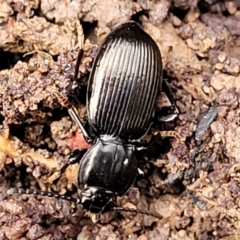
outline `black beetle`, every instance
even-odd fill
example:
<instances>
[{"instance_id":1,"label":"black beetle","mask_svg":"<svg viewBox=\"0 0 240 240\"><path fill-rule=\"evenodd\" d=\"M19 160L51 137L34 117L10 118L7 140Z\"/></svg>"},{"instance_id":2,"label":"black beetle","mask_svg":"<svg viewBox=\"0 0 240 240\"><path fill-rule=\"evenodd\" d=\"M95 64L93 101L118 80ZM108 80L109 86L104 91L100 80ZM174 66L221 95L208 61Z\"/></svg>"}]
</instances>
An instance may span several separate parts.
<instances>
[{"instance_id":1,"label":"black beetle","mask_svg":"<svg viewBox=\"0 0 240 240\"><path fill-rule=\"evenodd\" d=\"M160 52L156 44L153 40L136 22L131 21L118 26L106 37L99 50L93 64L92 70L90 74L87 97L87 104L88 122L94 135L92 147L86 153L81 160L79 169L78 182L79 186L82 190L82 201L83 207L93 213L98 213L110 210L115 204L115 196L121 196L125 194L133 184L137 175L137 160L135 156L135 148L134 141L142 137L147 131L151 123L155 110L157 99L161 91L162 73L162 64ZM88 135L85 140L93 139Z\"/></svg>"},{"instance_id":2,"label":"black beetle","mask_svg":"<svg viewBox=\"0 0 240 240\"><path fill-rule=\"evenodd\" d=\"M74 201L82 204L84 208L98 219L100 214L108 211L115 210L142 212L157 216L156 214L139 210L127 209L116 206L116 197L126 194L134 182L138 173L138 166L135 154L138 141L147 133L149 129L156 110L157 99L161 91L162 83L162 61L160 52L158 47L154 40L145 32L139 24L133 21L130 21L119 25L112 30L106 37L99 49L96 57L94 60L92 70L89 78L87 96L87 112L89 129L85 129L78 116L74 108L69 106L69 112L71 116L78 124L87 142L92 144L91 148L86 151L84 155L79 152L71 157L65 167L80 160L78 176L78 185L82 191L80 199L75 199L51 193L46 193L38 191L17 191L20 192L31 193L59 197ZM78 63L76 69L78 72Z\"/></svg>"}]
</instances>

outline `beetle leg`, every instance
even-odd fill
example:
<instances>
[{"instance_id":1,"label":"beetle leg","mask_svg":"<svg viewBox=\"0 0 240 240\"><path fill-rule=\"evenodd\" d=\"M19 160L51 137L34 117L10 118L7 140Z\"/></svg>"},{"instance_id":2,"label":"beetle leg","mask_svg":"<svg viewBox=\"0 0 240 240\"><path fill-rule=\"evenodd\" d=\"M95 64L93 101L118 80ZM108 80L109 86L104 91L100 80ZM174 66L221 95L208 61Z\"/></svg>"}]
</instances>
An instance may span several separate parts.
<instances>
[{"instance_id":1,"label":"beetle leg","mask_svg":"<svg viewBox=\"0 0 240 240\"><path fill-rule=\"evenodd\" d=\"M35 49L37 50L34 50L30 52L25 53L23 56L24 57L25 57L32 54L37 53L42 56L42 57L47 59L52 62L53 62L53 59L51 55L50 54L40 50Z\"/></svg>"},{"instance_id":2,"label":"beetle leg","mask_svg":"<svg viewBox=\"0 0 240 240\"><path fill-rule=\"evenodd\" d=\"M79 50L79 52L77 57L77 61L76 63L74 75L73 80L74 83L77 82L78 77L79 69L83 55L84 52L82 48Z\"/></svg>"},{"instance_id":3,"label":"beetle leg","mask_svg":"<svg viewBox=\"0 0 240 240\"><path fill-rule=\"evenodd\" d=\"M58 98L63 106L68 108L69 115L70 115L73 120L74 120L81 130L84 137L87 143L91 144L93 141L93 140L88 132L87 132L78 116L76 109L72 106L68 100L68 98L63 96L58 93L56 93L57 98ZM76 88L80 87L79 86L77 82L79 70L80 65L82 57L84 52L82 48L79 51L76 64L75 70L73 78L73 86ZM73 88L72 90L74 90Z\"/></svg>"},{"instance_id":4,"label":"beetle leg","mask_svg":"<svg viewBox=\"0 0 240 240\"><path fill-rule=\"evenodd\" d=\"M143 176L144 176L144 171L142 169L138 168L137 171L138 169L138 175Z\"/></svg>"},{"instance_id":5,"label":"beetle leg","mask_svg":"<svg viewBox=\"0 0 240 240\"><path fill-rule=\"evenodd\" d=\"M86 64L89 60L88 58L91 58L89 57L87 58L88 60L88 61L83 64L84 66L84 67L81 71L81 64L84 53L83 47L83 43L80 39L79 42L80 40L79 46L80 46L78 54L76 61L74 73L72 80L72 84L69 87L67 91L67 95L72 103L79 103L79 96L81 96L82 90L81 91L82 86L86 87L86 83L88 80L88 73L89 75L88 65ZM81 36L81 33L79 37L78 35L79 39Z\"/></svg>"},{"instance_id":6,"label":"beetle leg","mask_svg":"<svg viewBox=\"0 0 240 240\"><path fill-rule=\"evenodd\" d=\"M179 132L173 131L155 131L151 133L153 134L153 136L149 143L143 146L140 146L136 145L136 150L139 151L143 151L148 149L156 143L160 141L161 141L161 139L168 137L172 137L179 141L180 142L184 143L185 142L185 138L178 133Z\"/></svg>"},{"instance_id":7,"label":"beetle leg","mask_svg":"<svg viewBox=\"0 0 240 240\"><path fill-rule=\"evenodd\" d=\"M72 107L68 109L68 111L71 117L77 124L81 130L82 133L87 143L92 144L93 142L93 140L89 133L84 127L79 117L75 108L73 107Z\"/></svg>"},{"instance_id":8,"label":"beetle leg","mask_svg":"<svg viewBox=\"0 0 240 240\"><path fill-rule=\"evenodd\" d=\"M61 174L65 171L68 166L76 163L80 162L80 161L85 153L87 151L85 150L76 149L71 153L70 157L66 163L62 166L60 170Z\"/></svg>"},{"instance_id":9,"label":"beetle leg","mask_svg":"<svg viewBox=\"0 0 240 240\"><path fill-rule=\"evenodd\" d=\"M70 157L66 163L62 166L61 167L59 170L54 173L49 177L48 182L51 183L59 178L65 171L69 165L75 164L79 162L82 158L86 151L86 149L84 150L77 149L75 150L71 153Z\"/></svg>"},{"instance_id":10,"label":"beetle leg","mask_svg":"<svg viewBox=\"0 0 240 240\"><path fill-rule=\"evenodd\" d=\"M82 26L80 23L79 19L77 17L75 20L75 23L77 35L78 42L80 49L82 49L84 44L84 34Z\"/></svg>"},{"instance_id":11,"label":"beetle leg","mask_svg":"<svg viewBox=\"0 0 240 240\"><path fill-rule=\"evenodd\" d=\"M145 146L140 146L138 147L137 145L136 150L138 151L142 151L147 149L149 147Z\"/></svg>"},{"instance_id":12,"label":"beetle leg","mask_svg":"<svg viewBox=\"0 0 240 240\"><path fill-rule=\"evenodd\" d=\"M78 101L77 96L79 96L80 86L78 79L79 69L83 55L84 52L82 48L80 48L77 58L75 68L74 75L72 80L71 89L69 89L68 94L69 97L71 97L71 101L79 102ZM83 76L81 74L80 79L80 80L85 76Z\"/></svg>"},{"instance_id":13,"label":"beetle leg","mask_svg":"<svg viewBox=\"0 0 240 240\"><path fill-rule=\"evenodd\" d=\"M76 32L77 41L78 43L77 48L78 46L79 50L76 62L74 74L73 79L73 86L78 85L77 82L78 77L79 69L83 55L84 51L83 52L84 40L84 35L82 26L78 18L74 18L73 21L69 22L66 23L69 24L69 28L72 28L74 32Z\"/></svg>"},{"instance_id":14,"label":"beetle leg","mask_svg":"<svg viewBox=\"0 0 240 240\"><path fill-rule=\"evenodd\" d=\"M136 152L137 151L139 152L144 151L148 149L152 146L157 142L162 139L161 134L160 136L160 132L157 132L157 131L152 134L154 135L149 142L144 144L145 145L140 145L139 143L135 143L136 148Z\"/></svg>"},{"instance_id":15,"label":"beetle leg","mask_svg":"<svg viewBox=\"0 0 240 240\"><path fill-rule=\"evenodd\" d=\"M176 106L174 98L172 93L166 81L164 80L163 79L162 88L162 93L164 93L169 102L169 106L163 107L168 110L166 114L157 114L161 116L157 118L159 119L158 120L162 122L167 122L172 121L178 116L179 112L177 106Z\"/></svg>"},{"instance_id":16,"label":"beetle leg","mask_svg":"<svg viewBox=\"0 0 240 240\"><path fill-rule=\"evenodd\" d=\"M171 137L172 137L180 141L181 142L185 142L185 138L178 133L179 132L173 131L157 131L153 132L154 137L155 136L158 136L160 134L162 138Z\"/></svg>"},{"instance_id":17,"label":"beetle leg","mask_svg":"<svg viewBox=\"0 0 240 240\"><path fill-rule=\"evenodd\" d=\"M89 133L87 131L84 127L84 126L79 117L77 111L71 104L68 100L69 99L65 96L56 91L52 93L57 97L57 98L62 106L68 108L69 115L70 115L72 119L73 119L80 129L87 143L92 144L93 140Z\"/></svg>"}]
</instances>

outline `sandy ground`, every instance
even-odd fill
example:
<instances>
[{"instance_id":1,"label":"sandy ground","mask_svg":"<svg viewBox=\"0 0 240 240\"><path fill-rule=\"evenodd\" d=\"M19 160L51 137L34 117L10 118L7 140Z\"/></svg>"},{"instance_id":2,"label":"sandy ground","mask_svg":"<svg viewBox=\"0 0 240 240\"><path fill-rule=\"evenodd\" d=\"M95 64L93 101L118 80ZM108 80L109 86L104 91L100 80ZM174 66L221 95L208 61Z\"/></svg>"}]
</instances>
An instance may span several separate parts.
<instances>
[{"instance_id":1,"label":"sandy ground","mask_svg":"<svg viewBox=\"0 0 240 240\"><path fill-rule=\"evenodd\" d=\"M98 0L59 1L55 0L7 1L1 0L0 6L0 172L0 239L42 240L81 239L138 239L143 240L152 239L173 240L177 239L222 240L240 239L240 203L239 199L240 189L240 122L239 97L240 75L240 6L239 1L221 1L211 0L199 1L175 0L171 1L129 0ZM8 188L35 188L75 196L80 193L76 186L78 164L69 167L59 180L52 182L49 177L66 162L72 149L86 147L77 127L52 93L55 90L73 97L76 92L72 92L72 79L79 49L84 48L84 55L80 68L80 74L84 77L80 83L77 107L82 121L87 121L85 101L87 79L94 56L103 38L116 24L124 22L130 19L138 20L157 43L162 53L164 66L164 77L170 86L180 112L176 120L168 124L153 123L153 130L175 130L182 138L165 138L155 144L139 157L139 164L144 172L127 195L118 199L118 204L122 206L155 211L164 217L160 220L150 216L123 212L106 214L98 224L93 224L89 218L83 216L83 208L67 201L52 198L21 195L17 194L7 195Z\"/></svg>"}]
</instances>

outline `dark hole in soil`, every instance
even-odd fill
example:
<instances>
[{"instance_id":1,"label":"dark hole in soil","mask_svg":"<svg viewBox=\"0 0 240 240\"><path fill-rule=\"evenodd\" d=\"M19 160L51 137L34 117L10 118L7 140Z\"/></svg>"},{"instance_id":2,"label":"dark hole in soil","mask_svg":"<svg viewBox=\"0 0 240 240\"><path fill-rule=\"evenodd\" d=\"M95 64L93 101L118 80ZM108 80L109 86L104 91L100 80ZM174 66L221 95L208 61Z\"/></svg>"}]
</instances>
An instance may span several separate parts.
<instances>
[{"instance_id":1,"label":"dark hole in soil","mask_svg":"<svg viewBox=\"0 0 240 240\"><path fill-rule=\"evenodd\" d=\"M142 10L142 11L135 13L137 14L132 15L131 20L135 21L141 24L141 22L140 17L143 16L149 17L148 11L146 10Z\"/></svg>"},{"instance_id":2,"label":"dark hole in soil","mask_svg":"<svg viewBox=\"0 0 240 240\"><path fill-rule=\"evenodd\" d=\"M189 10L189 9L186 10L178 8L172 6L170 9L173 14L174 15L178 17L178 18L182 20L183 19L184 19Z\"/></svg>"},{"instance_id":3,"label":"dark hole in soil","mask_svg":"<svg viewBox=\"0 0 240 240\"><path fill-rule=\"evenodd\" d=\"M17 61L21 60L24 61L23 56L22 58L23 54L17 53L6 52L1 49L0 50L0 70L9 69L13 67L17 62Z\"/></svg>"},{"instance_id":4,"label":"dark hole in soil","mask_svg":"<svg viewBox=\"0 0 240 240\"><path fill-rule=\"evenodd\" d=\"M199 9L202 14L209 12L209 4L207 2L203 1L199 1L198 5Z\"/></svg>"},{"instance_id":5,"label":"dark hole in soil","mask_svg":"<svg viewBox=\"0 0 240 240\"><path fill-rule=\"evenodd\" d=\"M13 136L17 137L19 140L25 143L27 143L36 150L40 148L41 149L46 149L51 152L57 149L52 149L48 147L48 144L44 142L44 139L48 138L46 137L51 137L50 134L50 125L48 124L30 123L32 124L25 123L21 123L23 124L13 124L9 125L10 127L10 135ZM35 135L36 132L39 132L39 135L36 135L35 138L36 139L32 139L29 135L34 135ZM33 132L30 134L29 133L29 132Z\"/></svg>"},{"instance_id":6,"label":"dark hole in soil","mask_svg":"<svg viewBox=\"0 0 240 240\"><path fill-rule=\"evenodd\" d=\"M55 108L54 111L43 106L42 102L38 104L39 109L43 109L42 110L47 112L51 111L52 112L52 116L47 119L42 119L42 121L33 122L31 123L27 123L27 120L22 122L22 124L11 124L9 125L10 131L10 135L16 137L21 141L25 143L27 143L36 150L37 148L46 149L50 151L50 152L54 151L57 146L56 145L53 149L49 147L47 143L43 143L46 138L50 138L53 142L54 141L51 136L50 126L51 122L56 121L58 121L63 117L68 115L67 109L59 109ZM31 136L35 136L34 140L33 138L32 140ZM27 117L32 118L31 114ZM39 142L43 142L42 144Z\"/></svg>"},{"instance_id":7,"label":"dark hole in soil","mask_svg":"<svg viewBox=\"0 0 240 240\"><path fill-rule=\"evenodd\" d=\"M0 124L2 124L4 120L4 118L0 113Z\"/></svg>"},{"instance_id":8,"label":"dark hole in soil","mask_svg":"<svg viewBox=\"0 0 240 240\"><path fill-rule=\"evenodd\" d=\"M81 23L83 30L83 31L85 38L88 38L88 35L92 32L93 32L96 27L97 27L97 23L99 22L95 21L94 22L90 23L92 22L81 22Z\"/></svg>"}]
</instances>

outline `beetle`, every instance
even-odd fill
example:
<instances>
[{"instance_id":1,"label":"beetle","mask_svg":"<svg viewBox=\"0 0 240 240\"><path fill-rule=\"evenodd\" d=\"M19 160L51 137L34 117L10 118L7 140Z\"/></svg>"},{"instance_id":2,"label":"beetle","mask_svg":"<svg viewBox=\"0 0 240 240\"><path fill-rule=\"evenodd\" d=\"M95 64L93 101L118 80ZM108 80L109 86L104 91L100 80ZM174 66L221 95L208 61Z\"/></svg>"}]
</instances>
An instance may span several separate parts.
<instances>
[{"instance_id":1,"label":"beetle","mask_svg":"<svg viewBox=\"0 0 240 240\"><path fill-rule=\"evenodd\" d=\"M134 183L138 173L138 166L136 156L137 147L139 140L148 132L155 114L157 99L161 93L162 85L162 60L160 50L155 42L142 28L139 24L134 21L129 21L115 27L105 38L98 51L93 63L92 69L89 77L87 93L87 112L89 129L85 128L83 124L80 120L74 107L69 105L69 103L65 104L68 108L69 113L80 128L86 141L92 145L84 154L79 151L71 156L62 169L64 169L70 164L80 161L78 173L78 185L81 190L81 195L79 199L38 191L20 190L17 192L32 194L30 193L59 197L77 202L82 204L84 209L91 213L97 221L102 213L113 210L132 211L146 213L150 215L159 216L158 214L138 210L121 208L116 205L116 197L125 195ZM83 54L80 50L75 75L77 75L79 62ZM62 96L57 96L60 100Z\"/></svg>"}]
</instances>

